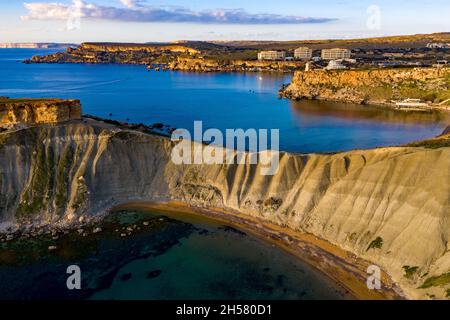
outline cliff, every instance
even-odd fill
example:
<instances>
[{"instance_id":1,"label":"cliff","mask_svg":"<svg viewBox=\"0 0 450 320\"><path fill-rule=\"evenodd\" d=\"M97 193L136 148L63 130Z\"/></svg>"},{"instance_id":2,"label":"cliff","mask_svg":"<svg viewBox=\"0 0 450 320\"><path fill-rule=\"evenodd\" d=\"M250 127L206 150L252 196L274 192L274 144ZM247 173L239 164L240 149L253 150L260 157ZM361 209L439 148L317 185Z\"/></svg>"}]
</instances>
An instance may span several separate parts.
<instances>
[{"instance_id":1,"label":"cliff","mask_svg":"<svg viewBox=\"0 0 450 320\"><path fill-rule=\"evenodd\" d=\"M281 154L279 172L273 176L259 175L260 165L174 165L170 159L173 142L165 138L134 131L121 129L103 122L86 119L84 121L41 127L34 127L13 132L0 133L0 221L25 225L29 222L68 223L82 216L103 214L112 206L133 201L158 201L177 200L196 207L215 207L238 211L244 216L256 217L290 229L313 234L384 268L411 298L444 297L449 286L450 258L449 238L450 234L449 204L450 186L450 135L442 137L431 144L418 144L414 147L400 147L348 152L329 155L311 154L307 155Z\"/></svg>"},{"instance_id":2,"label":"cliff","mask_svg":"<svg viewBox=\"0 0 450 320\"><path fill-rule=\"evenodd\" d=\"M226 72L249 71L272 71L291 72L298 69L305 63L299 62L278 62L232 59L221 51L209 52L209 57L205 57L205 52L187 46L177 45L158 45L99 43L85 43L74 49L69 47L66 52L61 52L44 56L35 56L30 59L25 60L25 63L65 63L116 64L135 64L151 66L156 65L167 69L174 70L204 72ZM256 53L252 51L252 55L256 58Z\"/></svg>"},{"instance_id":3,"label":"cliff","mask_svg":"<svg viewBox=\"0 0 450 320\"><path fill-rule=\"evenodd\" d=\"M392 100L400 100L409 98L422 99L434 103L439 103L450 98L450 68L408 68L404 69L349 70L342 70L328 71L324 70L302 71L296 72L290 85L282 89L280 93L284 96L293 99L316 99L365 104L383 104L388 103Z\"/></svg>"},{"instance_id":4,"label":"cliff","mask_svg":"<svg viewBox=\"0 0 450 320\"><path fill-rule=\"evenodd\" d=\"M87 43L89 42L81 44L79 48L81 50L108 52L162 52L160 51L192 54L197 54L201 52L191 47L174 44L164 44L160 45L146 44L108 43ZM74 50L72 48L69 52Z\"/></svg>"},{"instance_id":5,"label":"cliff","mask_svg":"<svg viewBox=\"0 0 450 320\"><path fill-rule=\"evenodd\" d=\"M79 100L45 99L11 99L3 97L4 98L0 98L0 127L10 127L22 124L27 125L34 125L50 123L58 123L71 120L81 119L81 105Z\"/></svg>"},{"instance_id":6,"label":"cliff","mask_svg":"<svg viewBox=\"0 0 450 320\"><path fill-rule=\"evenodd\" d=\"M238 60L220 61L211 59L195 58L186 58L180 57L168 64L168 68L172 70L199 72L250 72L263 71L286 72L292 72L299 69L305 63L292 61L291 62L285 61L267 61L245 60Z\"/></svg>"},{"instance_id":7,"label":"cliff","mask_svg":"<svg viewBox=\"0 0 450 320\"><path fill-rule=\"evenodd\" d=\"M100 43L85 43L75 48L67 48L66 52L59 52L44 56L34 56L30 59L26 59L24 63L76 63L107 64L111 63L120 64L136 64L147 65L152 63L159 58L164 55L169 58L185 51L188 55L191 49L179 46L168 47L166 46L142 45L124 44Z\"/></svg>"}]
</instances>

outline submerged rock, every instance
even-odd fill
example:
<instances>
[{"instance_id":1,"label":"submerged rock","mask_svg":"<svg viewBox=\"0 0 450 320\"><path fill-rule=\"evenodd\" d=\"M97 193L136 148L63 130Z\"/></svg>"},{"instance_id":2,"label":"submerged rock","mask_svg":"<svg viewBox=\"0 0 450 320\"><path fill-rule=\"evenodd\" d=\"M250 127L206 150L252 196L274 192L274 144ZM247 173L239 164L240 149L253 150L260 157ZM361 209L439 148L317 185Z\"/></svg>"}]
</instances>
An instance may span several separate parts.
<instances>
[{"instance_id":1,"label":"submerged rock","mask_svg":"<svg viewBox=\"0 0 450 320\"><path fill-rule=\"evenodd\" d=\"M148 279L152 279L158 277L162 272L162 270L154 270L150 272L149 272L146 277Z\"/></svg>"}]
</instances>

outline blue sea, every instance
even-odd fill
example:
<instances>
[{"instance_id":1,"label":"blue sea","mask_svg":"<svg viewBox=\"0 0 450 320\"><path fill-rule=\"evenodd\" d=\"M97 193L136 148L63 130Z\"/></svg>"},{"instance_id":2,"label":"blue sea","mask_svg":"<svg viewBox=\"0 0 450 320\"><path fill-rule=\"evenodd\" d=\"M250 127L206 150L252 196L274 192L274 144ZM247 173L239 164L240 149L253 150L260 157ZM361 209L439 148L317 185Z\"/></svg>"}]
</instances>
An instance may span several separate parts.
<instances>
[{"instance_id":1,"label":"blue sea","mask_svg":"<svg viewBox=\"0 0 450 320\"><path fill-rule=\"evenodd\" d=\"M267 73L207 73L165 72L147 71L144 66L126 65L32 64L23 64L21 60L36 55L44 55L56 51L39 49L0 49L0 96L21 97L47 97L76 98L81 100L84 113L117 120L144 124L162 123L178 128L193 129L194 120L202 120L204 130L208 128L229 129L280 129L280 146L281 150L301 153L318 152L329 152L403 144L441 134L449 119L438 113L401 112L378 107L313 101L295 102L278 98L278 91L282 85L290 82L292 75Z\"/></svg>"},{"instance_id":2,"label":"blue sea","mask_svg":"<svg viewBox=\"0 0 450 320\"><path fill-rule=\"evenodd\" d=\"M54 240L51 234L45 234L36 239L21 239L6 243L0 243L0 300L16 299L25 300L41 299L141 300L190 299L262 299L266 300L321 299L348 299L352 296L344 289L315 269L297 258L262 240L234 228L209 219L187 215L170 215L153 212L127 211L109 215L101 225L103 231L92 235L92 230L100 224L83 227L90 235L84 236L75 231L58 234L58 239ZM74 265L80 267L81 285L79 290L67 290L67 267ZM50 244L57 248L51 252L46 249ZM128 233L128 237L122 237L121 233Z\"/></svg>"}]
</instances>

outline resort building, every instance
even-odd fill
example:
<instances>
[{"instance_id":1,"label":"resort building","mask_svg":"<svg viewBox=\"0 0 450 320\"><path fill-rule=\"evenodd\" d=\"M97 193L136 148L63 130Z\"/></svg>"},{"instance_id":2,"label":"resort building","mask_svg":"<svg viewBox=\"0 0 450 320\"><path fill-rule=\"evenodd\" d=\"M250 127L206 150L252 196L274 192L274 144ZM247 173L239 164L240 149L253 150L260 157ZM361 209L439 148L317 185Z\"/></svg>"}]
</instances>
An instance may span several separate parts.
<instances>
[{"instance_id":1,"label":"resort building","mask_svg":"<svg viewBox=\"0 0 450 320\"><path fill-rule=\"evenodd\" d=\"M258 53L258 60L269 60L274 61L285 60L286 54L284 51L262 51Z\"/></svg>"},{"instance_id":2,"label":"resort building","mask_svg":"<svg viewBox=\"0 0 450 320\"><path fill-rule=\"evenodd\" d=\"M297 48L294 52L294 55L295 59L304 60L310 60L312 57L312 49L311 49L307 47L299 47L301 48Z\"/></svg>"},{"instance_id":3,"label":"resort building","mask_svg":"<svg viewBox=\"0 0 450 320\"><path fill-rule=\"evenodd\" d=\"M426 47L430 49L446 49L450 48L450 43L428 43Z\"/></svg>"},{"instance_id":4,"label":"resort building","mask_svg":"<svg viewBox=\"0 0 450 320\"><path fill-rule=\"evenodd\" d=\"M349 59L351 56L351 51L347 49L338 48L335 48L331 49L323 49L321 53L321 56L323 60L332 60L345 59Z\"/></svg>"}]
</instances>

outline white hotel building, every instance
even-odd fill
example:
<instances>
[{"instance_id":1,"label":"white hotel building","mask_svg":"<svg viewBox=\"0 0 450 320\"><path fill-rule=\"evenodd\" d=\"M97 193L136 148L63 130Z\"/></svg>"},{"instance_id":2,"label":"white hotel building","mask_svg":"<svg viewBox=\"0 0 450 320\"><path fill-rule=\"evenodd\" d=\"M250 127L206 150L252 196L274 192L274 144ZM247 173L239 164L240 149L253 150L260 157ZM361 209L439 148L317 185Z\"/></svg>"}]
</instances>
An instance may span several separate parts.
<instances>
[{"instance_id":1,"label":"white hotel building","mask_svg":"<svg viewBox=\"0 0 450 320\"><path fill-rule=\"evenodd\" d=\"M312 58L313 50L307 47L299 47L301 48L297 48L294 52L294 57L295 59L304 60L309 60Z\"/></svg>"},{"instance_id":2,"label":"white hotel building","mask_svg":"<svg viewBox=\"0 0 450 320\"><path fill-rule=\"evenodd\" d=\"M258 53L258 60L265 60L276 61L285 60L286 56L286 53L283 51L262 51Z\"/></svg>"},{"instance_id":3,"label":"white hotel building","mask_svg":"<svg viewBox=\"0 0 450 320\"><path fill-rule=\"evenodd\" d=\"M331 49L323 49L321 52L321 56L323 60L332 60L345 59L349 59L351 56L351 51L347 49L338 48L335 48Z\"/></svg>"}]
</instances>

